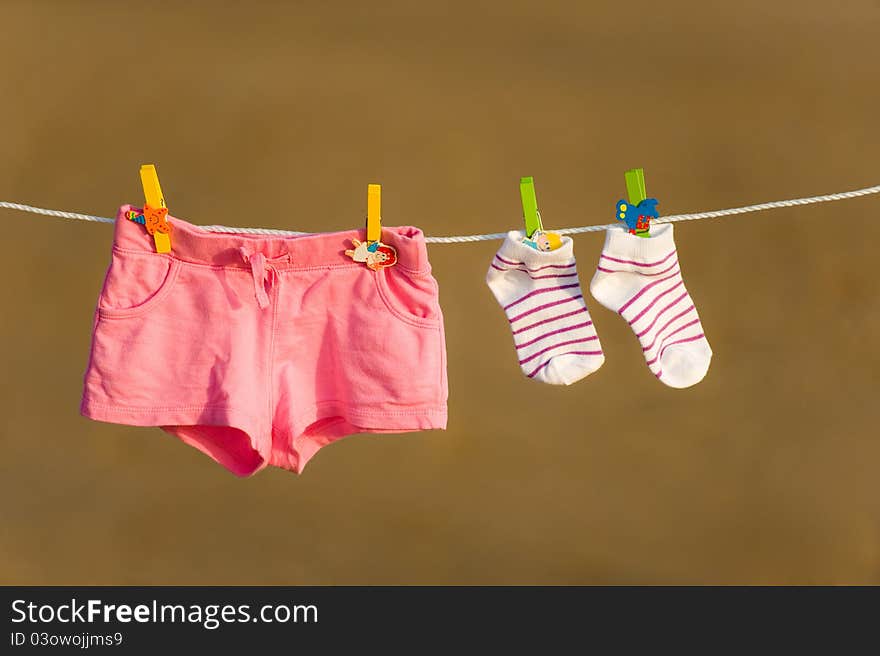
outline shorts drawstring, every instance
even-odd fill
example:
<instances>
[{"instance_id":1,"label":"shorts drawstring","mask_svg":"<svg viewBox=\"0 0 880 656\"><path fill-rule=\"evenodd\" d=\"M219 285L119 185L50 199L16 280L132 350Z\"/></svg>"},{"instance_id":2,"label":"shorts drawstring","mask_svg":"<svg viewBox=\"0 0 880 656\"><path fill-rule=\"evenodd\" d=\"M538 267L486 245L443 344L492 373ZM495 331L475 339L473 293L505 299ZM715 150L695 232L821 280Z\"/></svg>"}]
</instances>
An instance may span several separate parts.
<instances>
[{"instance_id":1,"label":"shorts drawstring","mask_svg":"<svg viewBox=\"0 0 880 656\"><path fill-rule=\"evenodd\" d=\"M251 269L254 284L255 296L258 304L261 309L267 308L269 304L269 299L266 289L266 283L271 277L277 273L274 267L270 264L266 264L266 258L261 252L250 252L246 247L241 247L239 250L245 263L249 264Z\"/></svg>"}]
</instances>

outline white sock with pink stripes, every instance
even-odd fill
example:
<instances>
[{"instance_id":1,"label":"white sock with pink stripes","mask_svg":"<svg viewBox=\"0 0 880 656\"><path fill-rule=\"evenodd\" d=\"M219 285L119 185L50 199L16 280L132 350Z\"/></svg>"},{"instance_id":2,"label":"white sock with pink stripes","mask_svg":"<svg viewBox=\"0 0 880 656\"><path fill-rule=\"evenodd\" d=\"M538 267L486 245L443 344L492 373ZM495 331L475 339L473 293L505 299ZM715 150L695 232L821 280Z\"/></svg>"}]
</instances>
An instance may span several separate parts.
<instances>
[{"instance_id":1,"label":"white sock with pink stripes","mask_svg":"<svg viewBox=\"0 0 880 656\"><path fill-rule=\"evenodd\" d=\"M546 383L569 385L585 377L600 367L604 361L604 355L585 303L578 279L572 241L569 237L562 237L562 246L552 251L538 251L522 243L523 232L511 231L494 257L486 277L487 284L504 310L511 326L520 366L526 376Z\"/></svg>"},{"instance_id":2,"label":"white sock with pink stripes","mask_svg":"<svg viewBox=\"0 0 880 656\"><path fill-rule=\"evenodd\" d=\"M712 355L712 351L706 338L695 306L685 287L673 238L673 224L656 224L651 227L651 237L644 238L629 234L625 229L615 226L607 230L605 243L598 267L590 286L592 294L603 306L618 313L629 323L639 340L650 370L664 383L675 388L685 388L698 383L707 373Z\"/></svg>"}]
</instances>

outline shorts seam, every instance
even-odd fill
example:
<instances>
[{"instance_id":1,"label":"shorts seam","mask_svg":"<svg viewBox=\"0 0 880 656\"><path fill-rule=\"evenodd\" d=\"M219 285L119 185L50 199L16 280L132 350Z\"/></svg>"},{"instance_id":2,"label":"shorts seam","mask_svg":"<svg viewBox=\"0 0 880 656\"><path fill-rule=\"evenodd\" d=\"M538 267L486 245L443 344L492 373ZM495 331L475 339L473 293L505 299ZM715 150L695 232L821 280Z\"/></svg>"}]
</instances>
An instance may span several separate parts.
<instances>
[{"instance_id":1,"label":"shorts seam","mask_svg":"<svg viewBox=\"0 0 880 656\"><path fill-rule=\"evenodd\" d=\"M421 277L425 277L431 274L432 269L431 269L430 265L422 269L413 269L406 266L399 262L394 265L398 267L402 270L414 276Z\"/></svg>"},{"instance_id":2,"label":"shorts seam","mask_svg":"<svg viewBox=\"0 0 880 656\"><path fill-rule=\"evenodd\" d=\"M276 269L279 274L294 274L302 272L325 271L334 273L340 271L357 269L360 263L350 262L348 263L342 263L319 265L313 265L305 267L293 267Z\"/></svg>"},{"instance_id":3,"label":"shorts seam","mask_svg":"<svg viewBox=\"0 0 880 656\"><path fill-rule=\"evenodd\" d=\"M435 409L430 411L408 412L383 412L369 413L353 411L349 413L352 417L416 417L424 417L438 414L442 414L446 411L439 409Z\"/></svg>"},{"instance_id":4,"label":"shorts seam","mask_svg":"<svg viewBox=\"0 0 880 656\"><path fill-rule=\"evenodd\" d=\"M376 411L362 410L357 406L352 406L344 402L338 401L321 401L314 404L315 408L329 405L333 405L342 407L354 414L369 416L404 416L421 415L446 412L446 408L442 406L430 406L411 410L389 411Z\"/></svg>"},{"instance_id":5,"label":"shorts seam","mask_svg":"<svg viewBox=\"0 0 880 656\"><path fill-rule=\"evenodd\" d=\"M113 244L112 249L119 254L152 257L162 257L184 265L206 269L239 271L250 274L251 270L247 264L212 264L204 262L198 262L180 257L173 252L165 254L121 247ZM311 271L327 269L354 269L361 265L355 262L342 262L296 267L298 266L273 267L280 273L303 271Z\"/></svg>"},{"instance_id":6,"label":"shorts seam","mask_svg":"<svg viewBox=\"0 0 880 656\"><path fill-rule=\"evenodd\" d=\"M249 273L251 268L246 264L212 264L204 262L198 262L180 257L173 252L167 254L123 247L113 244L112 251L121 254L148 257L160 257L172 260L181 264L208 269L239 271ZM344 261L342 262L301 266L275 267L279 273L296 272L307 272L319 270L339 270L360 268L364 264ZM412 269L399 262L394 265L411 275L422 277L430 275L431 271L431 266L420 269Z\"/></svg>"},{"instance_id":7,"label":"shorts seam","mask_svg":"<svg viewBox=\"0 0 880 656\"><path fill-rule=\"evenodd\" d=\"M128 412L139 412L144 413L158 411L199 410L217 409L220 410L233 410L237 412L241 412L252 419L255 417L250 413L244 412L234 406L224 405L199 405L155 406L130 406L119 404L98 402L86 399L83 403L83 407L88 407L92 406L107 409L111 409L122 410Z\"/></svg>"}]
</instances>

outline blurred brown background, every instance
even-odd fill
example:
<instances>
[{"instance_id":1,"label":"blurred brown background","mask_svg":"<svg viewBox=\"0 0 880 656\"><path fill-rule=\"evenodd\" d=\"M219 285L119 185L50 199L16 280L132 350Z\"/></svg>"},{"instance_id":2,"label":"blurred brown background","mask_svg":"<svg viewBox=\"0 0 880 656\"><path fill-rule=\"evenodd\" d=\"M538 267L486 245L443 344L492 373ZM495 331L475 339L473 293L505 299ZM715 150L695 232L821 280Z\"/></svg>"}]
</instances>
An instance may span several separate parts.
<instances>
[{"instance_id":1,"label":"blurred brown background","mask_svg":"<svg viewBox=\"0 0 880 656\"><path fill-rule=\"evenodd\" d=\"M880 583L880 442L878 438L880 197L678 225L675 230L684 272L716 356L706 380L688 391L668 389L651 376L628 325L587 297L608 358L602 370L568 389L536 384L520 374L506 320L482 280L497 242L430 246L448 330L450 410L449 431L348 439L322 450L299 477L274 469L242 481L160 430L94 423L77 414L93 310L109 257L111 227L2 211L4 285L0 286L0 520L0 582L25 584ZM518 177L533 174L547 227L608 223L624 189L623 170L641 165L664 214L697 211L858 188L880 183L878 140L880 1L777 1L363 3L359 2L167 3L2 1L0 199L112 217L119 203L142 201L138 165L155 161L172 213L197 223L328 231L362 225L368 182L382 182L385 224L416 224L432 235L496 232L521 226ZM576 236L582 286L588 286L604 237Z\"/></svg>"}]
</instances>

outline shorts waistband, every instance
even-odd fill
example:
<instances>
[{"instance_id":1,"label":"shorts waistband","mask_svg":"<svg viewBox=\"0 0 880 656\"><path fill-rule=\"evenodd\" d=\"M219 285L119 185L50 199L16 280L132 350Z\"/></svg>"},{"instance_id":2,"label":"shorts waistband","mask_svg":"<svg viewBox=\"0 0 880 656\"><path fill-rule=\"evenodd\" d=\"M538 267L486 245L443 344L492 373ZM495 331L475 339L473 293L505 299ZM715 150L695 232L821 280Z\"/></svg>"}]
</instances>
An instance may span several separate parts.
<instances>
[{"instance_id":1,"label":"shorts waistband","mask_svg":"<svg viewBox=\"0 0 880 656\"><path fill-rule=\"evenodd\" d=\"M233 268L251 268L241 253L260 253L278 270L349 266L364 267L364 263L356 263L344 251L353 247L352 240L366 240L365 229L294 236L247 234L208 231L196 225L169 215L168 220L172 225L170 257L194 263ZM414 273L426 273L430 271L424 234L420 229L411 226L383 227L381 241L397 249L398 265ZM115 224L114 247L122 249L155 252L153 239L142 225L126 219L129 210L140 210L138 206L124 205L119 208Z\"/></svg>"}]
</instances>

